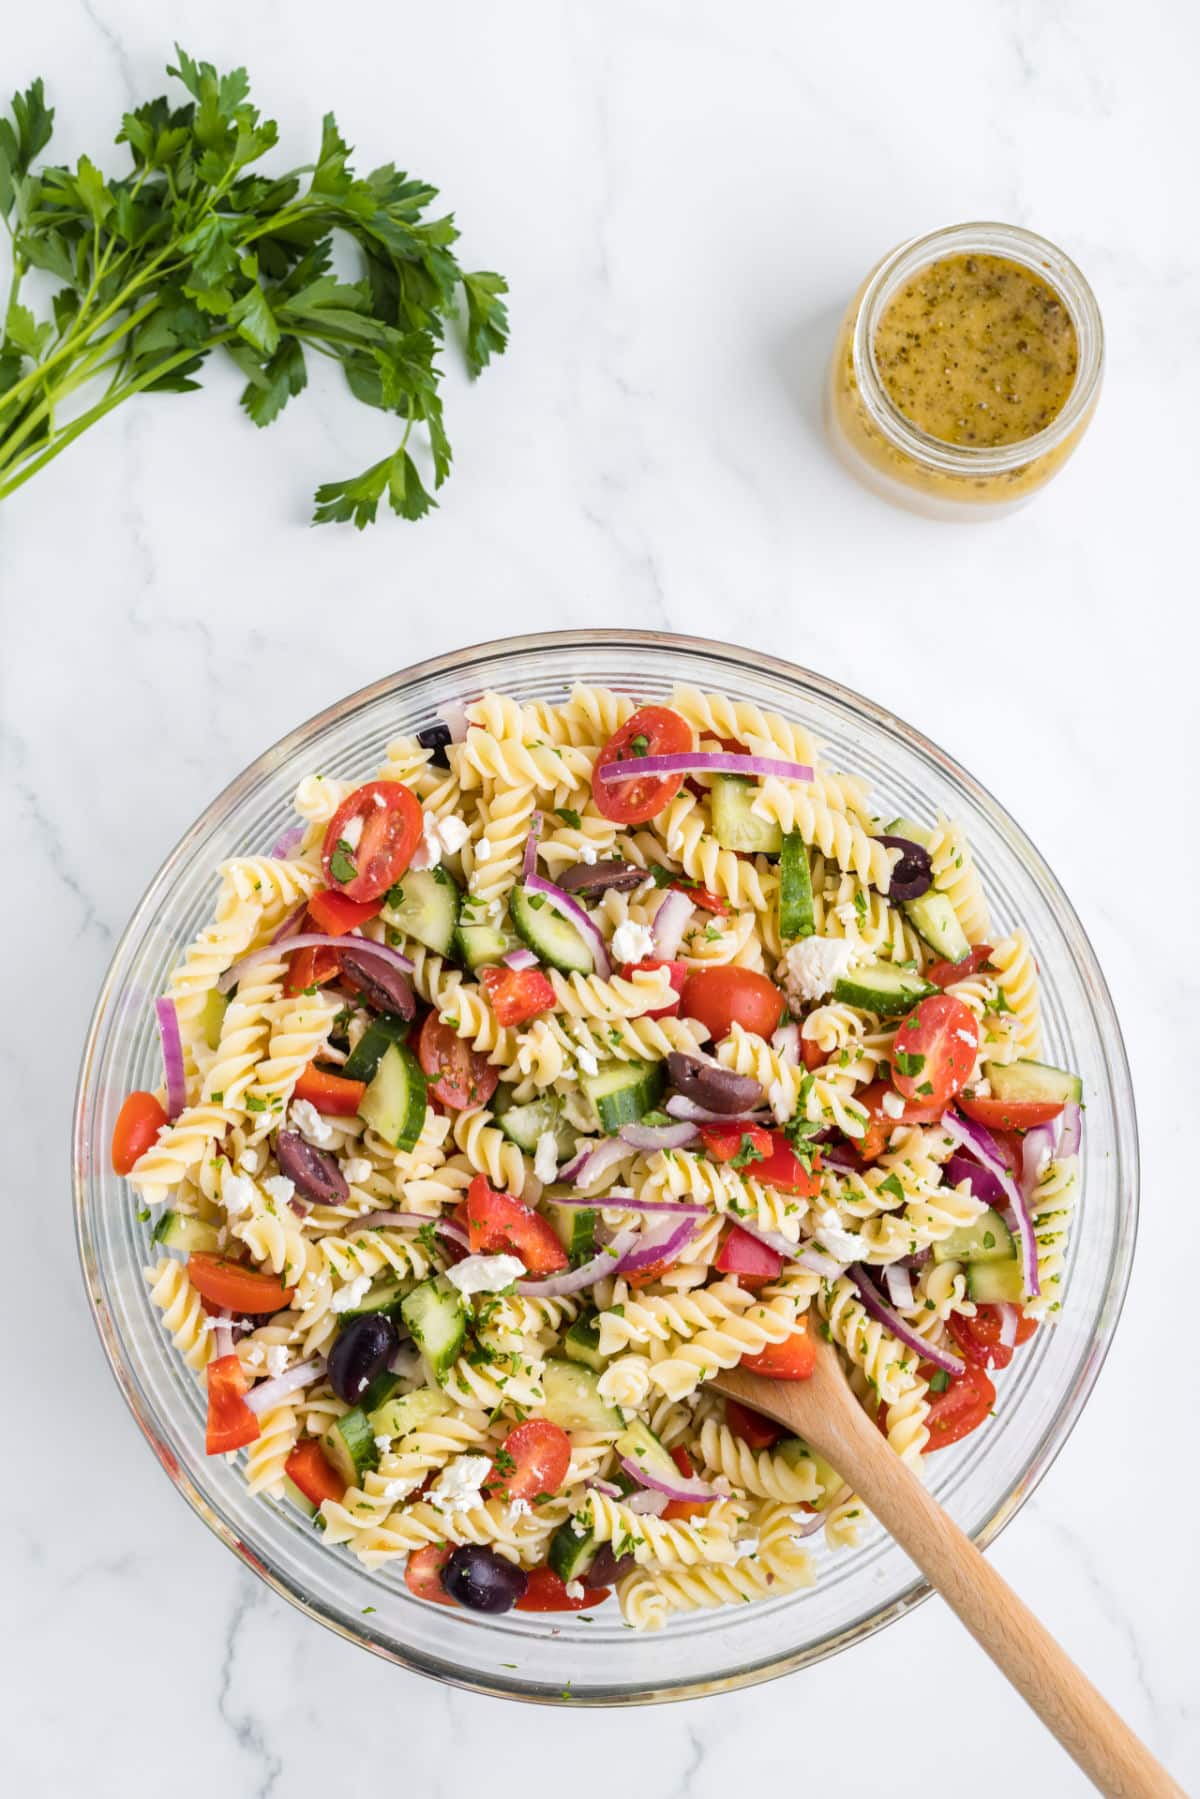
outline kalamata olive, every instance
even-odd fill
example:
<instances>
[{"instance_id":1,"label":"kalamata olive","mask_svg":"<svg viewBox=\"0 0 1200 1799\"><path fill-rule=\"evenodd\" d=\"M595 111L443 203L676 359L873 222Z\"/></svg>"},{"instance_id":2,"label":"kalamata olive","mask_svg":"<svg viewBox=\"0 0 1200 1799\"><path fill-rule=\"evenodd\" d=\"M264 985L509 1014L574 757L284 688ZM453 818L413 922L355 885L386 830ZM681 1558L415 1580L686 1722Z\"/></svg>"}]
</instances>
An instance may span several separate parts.
<instances>
[{"instance_id":1,"label":"kalamata olive","mask_svg":"<svg viewBox=\"0 0 1200 1799\"><path fill-rule=\"evenodd\" d=\"M696 1056L674 1051L666 1059L669 1079L678 1092L710 1111L731 1116L744 1113L763 1103L764 1095L761 1084L752 1077L740 1075Z\"/></svg>"},{"instance_id":2,"label":"kalamata olive","mask_svg":"<svg viewBox=\"0 0 1200 1799\"><path fill-rule=\"evenodd\" d=\"M328 1379L338 1397L351 1405L357 1404L375 1377L384 1367L398 1348L398 1334L391 1320L384 1314L366 1314L350 1321L341 1331L335 1341L328 1358Z\"/></svg>"},{"instance_id":3,"label":"kalamata olive","mask_svg":"<svg viewBox=\"0 0 1200 1799\"><path fill-rule=\"evenodd\" d=\"M432 765L448 769L450 765L446 750L452 739L451 728L439 720L436 724L416 733L417 742L423 747L432 750Z\"/></svg>"},{"instance_id":4,"label":"kalamata olive","mask_svg":"<svg viewBox=\"0 0 1200 1799\"><path fill-rule=\"evenodd\" d=\"M486 1546L464 1545L453 1551L442 1572L442 1583L446 1591L463 1606L484 1613L497 1614L509 1611L525 1593L527 1582L526 1573Z\"/></svg>"},{"instance_id":5,"label":"kalamata olive","mask_svg":"<svg viewBox=\"0 0 1200 1799\"><path fill-rule=\"evenodd\" d=\"M292 1181L297 1190L313 1203L339 1204L348 1198L349 1189L335 1156L313 1146L296 1132L279 1131L276 1138L276 1154L281 1173Z\"/></svg>"},{"instance_id":6,"label":"kalamata olive","mask_svg":"<svg viewBox=\"0 0 1200 1799\"><path fill-rule=\"evenodd\" d=\"M928 850L914 842L899 836L885 835L874 839L887 848L899 849L902 853L892 870L888 892L889 897L898 901L920 898L932 885L931 859Z\"/></svg>"},{"instance_id":7,"label":"kalamata olive","mask_svg":"<svg viewBox=\"0 0 1200 1799\"><path fill-rule=\"evenodd\" d=\"M586 1585L593 1587L612 1587L636 1566L633 1555L615 1556L610 1543L602 1543L586 1573Z\"/></svg>"},{"instance_id":8,"label":"kalamata olive","mask_svg":"<svg viewBox=\"0 0 1200 1799\"><path fill-rule=\"evenodd\" d=\"M415 1009L412 986L404 971L376 957L340 950L337 954L342 970L353 980L361 995L373 1009L412 1019Z\"/></svg>"},{"instance_id":9,"label":"kalamata olive","mask_svg":"<svg viewBox=\"0 0 1200 1799\"><path fill-rule=\"evenodd\" d=\"M568 892L601 892L609 890L622 891L637 887L647 877L644 869L619 859L610 859L592 863L580 862L560 873L557 884Z\"/></svg>"}]
</instances>

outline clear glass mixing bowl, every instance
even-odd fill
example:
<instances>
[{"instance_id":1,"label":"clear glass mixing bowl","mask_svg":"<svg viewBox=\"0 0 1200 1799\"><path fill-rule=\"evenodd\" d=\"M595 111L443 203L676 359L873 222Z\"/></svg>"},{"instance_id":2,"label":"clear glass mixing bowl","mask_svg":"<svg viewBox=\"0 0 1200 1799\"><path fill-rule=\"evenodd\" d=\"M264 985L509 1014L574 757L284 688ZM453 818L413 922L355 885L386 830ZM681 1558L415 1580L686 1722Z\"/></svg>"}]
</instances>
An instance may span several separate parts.
<instances>
[{"instance_id":1,"label":"clear glass mixing bowl","mask_svg":"<svg viewBox=\"0 0 1200 1799\"><path fill-rule=\"evenodd\" d=\"M1087 1100L1084 1198L1074 1227L1065 1305L1058 1326L1042 1329L1001 1380L998 1413L988 1426L930 1461L931 1488L959 1524L982 1544L990 1542L1032 1491L1065 1441L1098 1374L1117 1322L1130 1268L1137 1216L1136 1126L1127 1064L1109 993L1082 926L1044 859L994 799L934 745L881 708L821 677L760 653L690 638L614 630L507 639L431 660L375 683L304 724L259 758L210 805L153 878L114 955L96 1007L78 1081L73 1186L82 1267L104 1348L134 1416L170 1478L205 1523L274 1589L341 1635L412 1669L483 1692L544 1702L636 1703L715 1693L789 1672L853 1643L914 1607L927 1593L904 1554L874 1527L859 1550L818 1555L818 1585L802 1595L680 1617L661 1633L625 1629L614 1603L583 1625L569 1616L489 1618L418 1602L396 1571L369 1574L343 1549L329 1546L288 1504L250 1497L236 1468L204 1455L204 1395L164 1333L140 1272L149 1259L148 1230L125 1183L112 1173L107 1151L116 1113L127 1090L155 1084L161 1070L151 1002L180 950L209 917L218 862L265 848L290 821L289 797L305 772L364 778L379 764L388 738L431 724L443 708L493 686L525 697L560 698L576 680L612 685L652 701L679 680L727 692L801 719L826 742L833 766L868 776L885 814L944 811L965 821L998 926L1020 923L1030 932L1041 967L1048 1058L1080 1072Z\"/></svg>"}]
</instances>

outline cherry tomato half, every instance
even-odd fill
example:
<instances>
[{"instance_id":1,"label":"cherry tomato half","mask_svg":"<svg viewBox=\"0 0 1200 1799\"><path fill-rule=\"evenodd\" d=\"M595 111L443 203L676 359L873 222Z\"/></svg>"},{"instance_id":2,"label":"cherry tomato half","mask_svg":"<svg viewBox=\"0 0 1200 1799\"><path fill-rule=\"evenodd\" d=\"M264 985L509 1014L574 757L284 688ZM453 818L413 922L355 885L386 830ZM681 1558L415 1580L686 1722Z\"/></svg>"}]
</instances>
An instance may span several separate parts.
<instances>
[{"instance_id":1,"label":"cherry tomato half","mask_svg":"<svg viewBox=\"0 0 1200 1799\"><path fill-rule=\"evenodd\" d=\"M979 1304L973 1317L952 1312L947 1319L947 1329L967 1361L981 1367L1005 1368L1012 1360L1013 1346L1004 1345L1001 1341L1003 1314L999 1306ZM1038 1324L1018 1311L1015 1345L1024 1344L1035 1332Z\"/></svg>"},{"instance_id":2,"label":"cherry tomato half","mask_svg":"<svg viewBox=\"0 0 1200 1799\"><path fill-rule=\"evenodd\" d=\"M156 1142L159 1130L169 1123L168 1115L154 1094L136 1089L127 1095L121 1107L114 1127L111 1150L113 1171L119 1175L128 1175L142 1155Z\"/></svg>"},{"instance_id":3,"label":"cherry tomato half","mask_svg":"<svg viewBox=\"0 0 1200 1799\"><path fill-rule=\"evenodd\" d=\"M762 973L737 966L724 965L691 972L685 982L681 997L680 1011L683 1016L696 1019L707 1027L715 1043L727 1036L736 1021L744 1030L768 1039L778 1026L783 1015L785 1000L782 991Z\"/></svg>"},{"instance_id":4,"label":"cherry tomato half","mask_svg":"<svg viewBox=\"0 0 1200 1799\"><path fill-rule=\"evenodd\" d=\"M935 961L923 970L923 977L931 983L943 989L978 972L988 964L992 951L990 945L977 945L970 950L967 956L957 962L943 960Z\"/></svg>"},{"instance_id":5,"label":"cherry tomato half","mask_svg":"<svg viewBox=\"0 0 1200 1799\"><path fill-rule=\"evenodd\" d=\"M899 1125L937 1122L943 1116L944 1106L926 1101L903 1100L898 1116L884 1108L884 1098L889 1097L893 1106L899 1097L888 1082L880 1080L871 1083L856 1094L856 1100L866 1108L868 1115L867 1130L862 1138L849 1140L863 1162L874 1160L887 1148L892 1133Z\"/></svg>"},{"instance_id":6,"label":"cherry tomato half","mask_svg":"<svg viewBox=\"0 0 1200 1799\"><path fill-rule=\"evenodd\" d=\"M611 1589L607 1587L585 1587L581 1595L573 1597L568 1594L562 1578L546 1565L530 1570L525 1593L516 1602L514 1609L529 1612L578 1612L598 1606L610 1597Z\"/></svg>"},{"instance_id":7,"label":"cherry tomato half","mask_svg":"<svg viewBox=\"0 0 1200 1799\"><path fill-rule=\"evenodd\" d=\"M365 783L348 795L331 819L323 841L322 863L329 885L352 900L363 902L378 899L404 874L423 833L423 815L420 803L408 787L399 782L379 780ZM362 821L356 838L351 824L354 820Z\"/></svg>"},{"instance_id":8,"label":"cherry tomato half","mask_svg":"<svg viewBox=\"0 0 1200 1799\"><path fill-rule=\"evenodd\" d=\"M892 1080L897 1092L907 1100L944 1107L970 1080L978 1053L979 1031L976 1017L962 1001L943 993L925 998L904 1018L897 1030L892 1056Z\"/></svg>"},{"instance_id":9,"label":"cherry tomato half","mask_svg":"<svg viewBox=\"0 0 1200 1799\"><path fill-rule=\"evenodd\" d=\"M571 1444L566 1432L548 1420L540 1418L525 1421L509 1432L494 1462L487 1484L489 1495L500 1497L510 1502L517 1499L531 1501L540 1495L552 1495L558 1492L566 1478L570 1464Z\"/></svg>"},{"instance_id":10,"label":"cherry tomato half","mask_svg":"<svg viewBox=\"0 0 1200 1799\"><path fill-rule=\"evenodd\" d=\"M434 1095L447 1108L455 1111L485 1105L494 1092L499 1080L499 1071L490 1065L484 1055L476 1051L432 1010L424 1021L417 1042L418 1058Z\"/></svg>"},{"instance_id":11,"label":"cherry tomato half","mask_svg":"<svg viewBox=\"0 0 1200 1799\"><path fill-rule=\"evenodd\" d=\"M636 777L637 762L644 757L685 752L695 747L691 728L679 714L666 707L650 706L639 708L609 739L598 756L593 775L593 797L597 810L606 818L622 824L646 823L663 810L677 794L683 775ZM608 782L600 779L601 769L618 762L630 764L630 780Z\"/></svg>"},{"instance_id":12,"label":"cherry tomato half","mask_svg":"<svg viewBox=\"0 0 1200 1799\"><path fill-rule=\"evenodd\" d=\"M190 1283L202 1297L221 1309L240 1314L270 1314L282 1309L289 1304L295 1289L284 1285L276 1275L206 1252L192 1252L188 1259L187 1272Z\"/></svg>"},{"instance_id":13,"label":"cherry tomato half","mask_svg":"<svg viewBox=\"0 0 1200 1799\"><path fill-rule=\"evenodd\" d=\"M1060 1115L1064 1108L1062 1102L1011 1102L990 1097L984 1098L963 1095L957 1100L958 1108L970 1118L993 1131L1022 1131L1053 1120Z\"/></svg>"},{"instance_id":14,"label":"cherry tomato half","mask_svg":"<svg viewBox=\"0 0 1200 1799\"><path fill-rule=\"evenodd\" d=\"M405 1582L411 1592L418 1597L439 1604L455 1606L456 1602L445 1589L442 1583L442 1571L456 1548L453 1543L427 1545L409 1554L405 1568Z\"/></svg>"},{"instance_id":15,"label":"cherry tomato half","mask_svg":"<svg viewBox=\"0 0 1200 1799\"><path fill-rule=\"evenodd\" d=\"M976 1429L990 1413L996 1398L995 1387L982 1368L969 1363L963 1374L951 1377L941 1391L930 1390L928 1397L930 1409L925 1422L930 1434L926 1454L958 1441ZM921 1378L930 1379L939 1373L932 1364L923 1363L920 1368Z\"/></svg>"},{"instance_id":16,"label":"cherry tomato half","mask_svg":"<svg viewBox=\"0 0 1200 1799\"><path fill-rule=\"evenodd\" d=\"M207 1399L206 1454L222 1454L243 1447L256 1440L262 1430L259 1419L246 1403L247 1377L236 1354L230 1354L210 1361L206 1369Z\"/></svg>"}]
</instances>

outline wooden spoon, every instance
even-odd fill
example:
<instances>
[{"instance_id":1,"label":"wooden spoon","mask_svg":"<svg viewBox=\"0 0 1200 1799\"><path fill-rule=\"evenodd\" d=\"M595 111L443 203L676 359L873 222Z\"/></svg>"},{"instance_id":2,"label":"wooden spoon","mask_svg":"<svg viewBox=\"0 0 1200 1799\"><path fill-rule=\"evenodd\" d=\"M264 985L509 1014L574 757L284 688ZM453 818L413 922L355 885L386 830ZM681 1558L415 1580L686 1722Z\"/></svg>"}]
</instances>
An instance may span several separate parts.
<instances>
[{"instance_id":1,"label":"wooden spoon","mask_svg":"<svg viewBox=\"0 0 1200 1799\"><path fill-rule=\"evenodd\" d=\"M786 1383L733 1368L711 1379L710 1386L782 1424L826 1458L907 1553L1013 1685L1101 1792L1115 1799L1187 1799L1182 1790L890 1447L850 1390L835 1349L816 1336L817 1362L811 1379Z\"/></svg>"}]
</instances>

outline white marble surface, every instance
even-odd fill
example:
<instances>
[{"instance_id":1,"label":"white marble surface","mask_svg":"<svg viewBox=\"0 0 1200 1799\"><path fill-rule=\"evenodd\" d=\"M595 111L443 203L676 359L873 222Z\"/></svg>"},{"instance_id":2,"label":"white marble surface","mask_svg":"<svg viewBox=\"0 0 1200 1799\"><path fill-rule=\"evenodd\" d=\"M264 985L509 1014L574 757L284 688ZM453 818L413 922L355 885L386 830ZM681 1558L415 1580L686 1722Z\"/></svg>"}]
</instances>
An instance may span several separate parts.
<instances>
[{"instance_id":1,"label":"white marble surface","mask_svg":"<svg viewBox=\"0 0 1200 1799\"><path fill-rule=\"evenodd\" d=\"M512 280L513 353L473 392L449 382L457 469L439 514L423 525L308 531L307 496L317 481L363 466L386 431L323 384L260 438L239 417L232 375L215 370L201 395L137 402L33 481L0 515L8 964L5 1045L9 1281L0 1315L6 1390L0 1746L15 1794L321 1795L352 1779L450 1797L529 1760L535 1782L596 1799L625 1783L710 1799L754 1769L845 1792L1074 1795L1086 1785L939 1604L798 1679L726 1699L629 1714L525 1713L417 1681L323 1634L256 1583L184 1509L143 1448L103 1363L77 1275L65 1177L77 1048L113 942L152 869L217 788L292 723L407 660L508 631L619 622L703 632L775 651L850 683L918 722L988 784L1048 850L1098 947L1124 1021L1144 1131L1144 1226L1126 1316L1087 1416L994 1559L1185 1784L1200 1783L1195 1435L1177 1370L1193 1365L1189 1293L1195 974L1177 948L1196 893L1194 778L1200 275L1194 233L1199 16L1179 0L1076 0L837 7L619 0L600 6L202 1L44 0L5 19L4 91L44 71L62 122L60 152L99 151L128 100L156 91L172 37L222 65L244 60L297 161L331 105L365 164L391 157L437 180L461 219L467 262L502 268ZM881 249L910 233L971 215L1026 222L1064 243L1094 281L1107 322L1111 368L1096 425L1072 468L1023 514L977 529L928 523L891 510L847 480L820 438L818 381L839 307Z\"/></svg>"}]
</instances>

